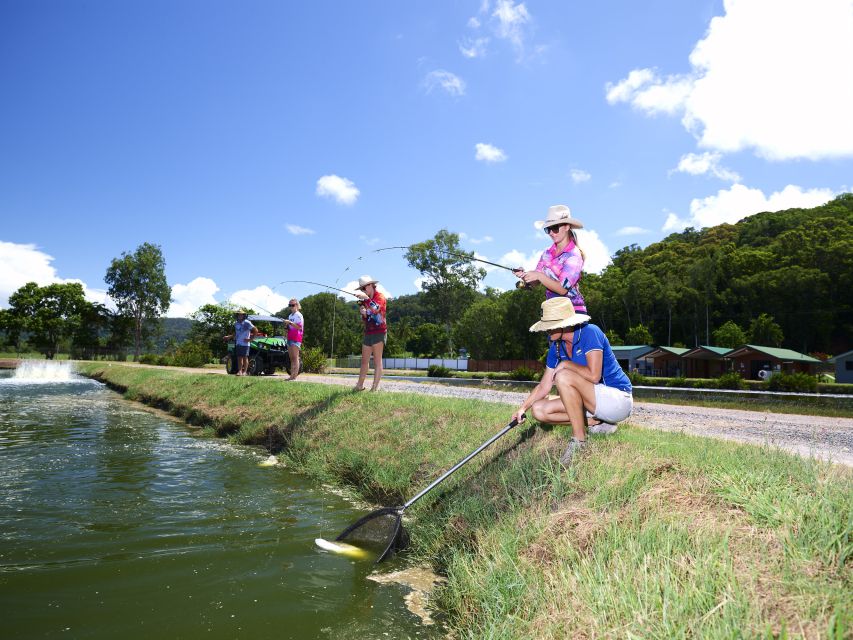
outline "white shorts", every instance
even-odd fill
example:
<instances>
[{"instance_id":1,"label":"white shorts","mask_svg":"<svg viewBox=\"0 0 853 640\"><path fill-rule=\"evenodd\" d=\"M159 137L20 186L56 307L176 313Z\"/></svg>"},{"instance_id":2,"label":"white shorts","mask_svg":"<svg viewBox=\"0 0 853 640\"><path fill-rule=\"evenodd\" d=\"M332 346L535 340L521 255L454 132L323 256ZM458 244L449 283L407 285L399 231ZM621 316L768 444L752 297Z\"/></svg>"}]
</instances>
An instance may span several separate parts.
<instances>
[{"instance_id":1,"label":"white shorts","mask_svg":"<svg viewBox=\"0 0 853 640\"><path fill-rule=\"evenodd\" d=\"M596 409L592 417L594 417L604 422L615 424L626 419L631 415L633 407L633 399L632 394L603 384L596 384L594 387L596 403Z\"/></svg>"}]
</instances>

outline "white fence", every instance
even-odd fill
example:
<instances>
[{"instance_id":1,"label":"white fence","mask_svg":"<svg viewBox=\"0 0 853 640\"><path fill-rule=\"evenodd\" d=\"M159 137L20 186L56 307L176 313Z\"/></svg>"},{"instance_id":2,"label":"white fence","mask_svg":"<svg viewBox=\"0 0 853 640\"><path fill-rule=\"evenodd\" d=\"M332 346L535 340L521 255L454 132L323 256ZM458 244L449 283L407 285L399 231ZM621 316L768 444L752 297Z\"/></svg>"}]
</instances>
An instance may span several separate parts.
<instances>
[{"instance_id":1,"label":"white fence","mask_svg":"<svg viewBox=\"0 0 853 640\"><path fill-rule=\"evenodd\" d=\"M468 371L468 359L428 358L383 358L383 367L387 369L402 369L425 370L434 365L441 366L451 370L464 371ZM350 357L336 359L335 366L345 368L359 368L361 365L361 356L348 356Z\"/></svg>"}]
</instances>

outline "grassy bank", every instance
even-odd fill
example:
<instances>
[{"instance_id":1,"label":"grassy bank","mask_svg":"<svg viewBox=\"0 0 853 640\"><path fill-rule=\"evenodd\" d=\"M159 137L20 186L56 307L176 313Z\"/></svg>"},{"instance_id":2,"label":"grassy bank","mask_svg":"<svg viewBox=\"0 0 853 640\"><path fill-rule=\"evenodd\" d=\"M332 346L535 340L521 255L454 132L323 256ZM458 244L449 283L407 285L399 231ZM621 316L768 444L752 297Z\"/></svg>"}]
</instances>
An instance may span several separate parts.
<instances>
[{"instance_id":1,"label":"grassy bank","mask_svg":"<svg viewBox=\"0 0 853 640\"><path fill-rule=\"evenodd\" d=\"M853 479L849 470L756 447L627 427L614 436L594 439L574 469L565 472L554 461L566 442L563 431L538 427L513 431L409 510L413 558L429 561L448 576L448 583L437 596L459 638L731 637L849 637L853 615ZM288 457L292 464L321 479L354 487L369 500L390 504L401 503L507 423L509 408L502 405L392 393L354 394L341 387L274 380L217 376L93 363L81 365L81 370L125 390L128 397L154 404L235 442L263 444Z\"/></svg>"}]
</instances>

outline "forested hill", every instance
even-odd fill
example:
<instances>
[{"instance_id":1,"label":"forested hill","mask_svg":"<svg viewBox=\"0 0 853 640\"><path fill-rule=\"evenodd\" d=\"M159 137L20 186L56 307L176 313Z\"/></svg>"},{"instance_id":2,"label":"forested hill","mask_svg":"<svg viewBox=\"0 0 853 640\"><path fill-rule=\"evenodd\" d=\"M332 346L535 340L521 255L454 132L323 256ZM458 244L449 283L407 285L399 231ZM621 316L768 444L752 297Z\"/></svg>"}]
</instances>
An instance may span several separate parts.
<instances>
[{"instance_id":1,"label":"forested hill","mask_svg":"<svg viewBox=\"0 0 853 640\"><path fill-rule=\"evenodd\" d=\"M690 347L700 344L713 344L712 333L730 319L746 330L763 312L772 316L785 334L782 346L803 352L841 353L853 347L853 195L849 192L820 207L755 214L735 224L726 224L700 230L688 229L642 249L635 244L618 251L602 275L587 274L580 285L595 323L624 336L628 329L641 323L648 328L657 344L668 345L680 343Z\"/></svg>"}]
</instances>

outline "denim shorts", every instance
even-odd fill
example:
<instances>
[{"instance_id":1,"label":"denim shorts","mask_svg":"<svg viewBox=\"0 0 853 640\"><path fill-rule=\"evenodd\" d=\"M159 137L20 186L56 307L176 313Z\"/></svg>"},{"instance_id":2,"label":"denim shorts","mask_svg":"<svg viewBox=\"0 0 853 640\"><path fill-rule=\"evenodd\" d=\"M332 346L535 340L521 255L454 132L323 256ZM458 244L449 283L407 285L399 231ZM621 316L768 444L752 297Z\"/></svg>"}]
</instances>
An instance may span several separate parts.
<instances>
[{"instance_id":1,"label":"denim shorts","mask_svg":"<svg viewBox=\"0 0 853 640\"><path fill-rule=\"evenodd\" d=\"M287 340L287 345L288 347L295 346L301 349L301 347L302 343L298 341L292 340Z\"/></svg>"},{"instance_id":2,"label":"denim shorts","mask_svg":"<svg viewBox=\"0 0 853 640\"><path fill-rule=\"evenodd\" d=\"M247 357L249 354L249 349L250 349L249 345L235 345L235 355L238 357Z\"/></svg>"}]
</instances>

